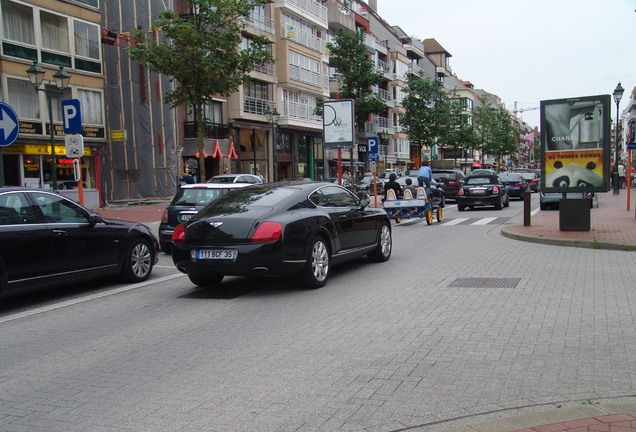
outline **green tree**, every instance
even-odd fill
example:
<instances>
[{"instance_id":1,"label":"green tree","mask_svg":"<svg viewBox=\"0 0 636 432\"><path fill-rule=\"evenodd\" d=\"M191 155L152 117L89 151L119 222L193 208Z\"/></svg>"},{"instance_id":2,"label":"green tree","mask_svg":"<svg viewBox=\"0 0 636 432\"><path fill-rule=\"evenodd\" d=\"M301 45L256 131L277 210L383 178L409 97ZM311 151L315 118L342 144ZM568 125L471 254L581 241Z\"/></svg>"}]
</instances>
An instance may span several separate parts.
<instances>
[{"instance_id":1,"label":"green tree","mask_svg":"<svg viewBox=\"0 0 636 432\"><path fill-rule=\"evenodd\" d=\"M519 145L519 137L521 136L522 132L520 128L516 127L508 111L500 107L495 109L494 117L493 136L491 146L486 149L486 152L496 156L496 160L500 162L505 156L514 154Z\"/></svg>"},{"instance_id":2,"label":"green tree","mask_svg":"<svg viewBox=\"0 0 636 432\"><path fill-rule=\"evenodd\" d=\"M230 96L244 83L250 79L249 73L258 64L265 64L274 62L271 52L267 49L268 39L262 36L254 36L248 45L241 47L243 29L252 9L256 6L265 4L268 0L187 0L188 7L197 12L183 16L171 11L163 11L154 22L152 30L157 31L157 38L146 38L147 31L142 29L135 31L135 36L138 40L137 45L127 48L132 59L137 61L151 70L170 76L177 81L176 87L164 95L164 101L174 107L191 105L197 125L197 132L199 155L200 180L206 180L203 148L205 133L205 125L203 117L203 106L209 104L215 95Z\"/></svg>"},{"instance_id":3,"label":"green tree","mask_svg":"<svg viewBox=\"0 0 636 432\"><path fill-rule=\"evenodd\" d=\"M454 93L447 101L449 116L449 121L447 126L444 130L444 134L440 138L440 146L447 150L451 150L454 155L455 161L455 165L457 165L457 155L462 153L465 150L474 149L478 141L473 125L471 115L467 110L465 105Z\"/></svg>"},{"instance_id":4,"label":"green tree","mask_svg":"<svg viewBox=\"0 0 636 432\"><path fill-rule=\"evenodd\" d=\"M362 131L369 114L379 114L387 111L386 103L373 92L373 86L379 85L383 81L383 77L376 69L373 61L367 58L366 49L364 42L365 33L363 30L352 32L341 29L336 32L334 41L327 44L327 48L330 52L330 65L335 68L339 76L340 88L340 97L344 99L353 99L355 104L356 129Z\"/></svg>"},{"instance_id":5,"label":"green tree","mask_svg":"<svg viewBox=\"0 0 636 432\"><path fill-rule=\"evenodd\" d=\"M446 135L450 122L451 115L448 95L444 90L442 83L437 80L432 80L426 77L421 73L415 73L409 72L407 76L407 82L406 95L403 100L402 104L406 111L400 118L400 123L411 142L431 148L436 142L437 138Z\"/></svg>"}]
</instances>

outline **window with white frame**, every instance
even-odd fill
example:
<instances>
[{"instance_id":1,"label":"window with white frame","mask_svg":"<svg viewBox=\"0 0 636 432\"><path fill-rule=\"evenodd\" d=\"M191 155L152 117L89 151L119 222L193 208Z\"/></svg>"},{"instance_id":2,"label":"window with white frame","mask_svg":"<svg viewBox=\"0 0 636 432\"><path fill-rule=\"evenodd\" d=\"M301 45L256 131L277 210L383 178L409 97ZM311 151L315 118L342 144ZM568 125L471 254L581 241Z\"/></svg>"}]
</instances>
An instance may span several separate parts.
<instances>
[{"instance_id":1,"label":"window with white frame","mask_svg":"<svg viewBox=\"0 0 636 432\"><path fill-rule=\"evenodd\" d=\"M2 0L3 34L3 38L20 43L33 46L35 45L35 37L33 11L32 7L8 0Z\"/></svg>"},{"instance_id":2,"label":"window with white frame","mask_svg":"<svg viewBox=\"0 0 636 432\"><path fill-rule=\"evenodd\" d=\"M309 84L320 87L321 86L320 73L320 62L290 50L289 55L290 79L303 82Z\"/></svg>"},{"instance_id":3,"label":"window with white frame","mask_svg":"<svg viewBox=\"0 0 636 432\"><path fill-rule=\"evenodd\" d=\"M407 74L409 69L409 65L399 60L393 60L393 73L399 77L405 77Z\"/></svg>"},{"instance_id":4,"label":"window with white frame","mask_svg":"<svg viewBox=\"0 0 636 432\"><path fill-rule=\"evenodd\" d=\"M102 93L103 92L85 89L77 89L77 95L80 103L82 114L82 123L96 125L104 125L103 106L102 102L103 98Z\"/></svg>"},{"instance_id":5,"label":"window with white frame","mask_svg":"<svg viewBox=\"0 0 636 432\"><path fill-rule=\"evenodd\" d=\"M67 17L49 12L44 10L40 10L40 24L41 32L40 36L42 48L49 50L66 53L70 53L68 34L69 36L68 22Z\"/></svg>"},{"instance_id":6,"label":"window with white frame","mask_svg":"<svg viewBox=\"0 0 636 432\"><path fill-rule=\"evenodd\" d=\"M39 119L40 117L39 92L35 91L34 87L29 80L19 79L7 78L7 91L8 103L16 112L19 119Z\"/></svg>"},{"instance_id":7,"label":"window with white frame","mask_svg":"<svg viewBox=\"0 0 636 432\"><path fill-rule=\"evenodd\" d=\"M99 29L97 25L73 19L75 52L76 55L93 59L98 60L100 59L100 43L101 39L99 33Z\"/></svg>"}]
</instances>

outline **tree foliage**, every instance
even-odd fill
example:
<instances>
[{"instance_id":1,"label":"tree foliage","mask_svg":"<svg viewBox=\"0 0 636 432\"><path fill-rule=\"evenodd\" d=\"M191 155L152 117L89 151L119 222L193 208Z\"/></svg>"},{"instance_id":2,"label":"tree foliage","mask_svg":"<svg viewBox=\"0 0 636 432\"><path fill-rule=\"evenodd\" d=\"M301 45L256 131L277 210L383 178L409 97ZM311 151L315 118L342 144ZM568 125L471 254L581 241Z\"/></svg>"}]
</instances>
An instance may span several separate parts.
<instances>
[{"instance_id":1,"label":"tree foliage","mask_svg":"<svg viewBox=\"0 0 636 432\"><path fill-rule=\"evenodd\" d=\"M336 69L339 76L340 88L340 97L344 99L354 99L355 105L356 129L363 130L369 114L379 114L386 111L386 103L373 92L373 86L379 85L383 80L382 76L376 69L373 61L367 58L364 42L365 32L361 31L352 32L340 29L336 33L334 41L326 45L330 53L330 65Z\"/></svg>"},{"instance_id":2,"label":"tree foliage","mask_svg":"<svg viewBox=\"0 0 636 432\"><path fill-rule=\"evenodd\" d=\"M464 150L474 150L477 145L478 141L473 125L471 113L467 109L460 99L454 94L450 96L447 102L449 117L449 124L444 129L444 133L440 138L439 142L441 147L445 149L451 150L454 155L462 154Z\"/></svg>"},{"instance_id":3,"label":"tree foliage","mask_svg":"<svg viewBox=\"0 0 636 432\"><path fill-rule=\"evenodd\" d=\"M156 37L147 37L147 30L141 29L134 32L139 43L127 49L131 57L151 70L170 76L177 81L177 85L164 95L164 100L173 107L191 105L197 124L197 133L199 153L200 179L205 181L204 146L205 127L202 111L203 106L210 103L215 95L229 96L235 92L239 86L249 80L249 73L258 64L266 64L274 61L271 53L266 47L269 42L267 38L260 36L254 36L247 47L241 47L243 29L252 9L256 6L265 4L267 0L187 0L188 7L197 12L188 15L180 16L172 11L165 11L160 14L151 29Z\"/></svg>"},{"instance_id":4,"label":"tree foliage","mask_svg":"<svg viewBox=\"0 0 636 432\"><path fill-rule=\"evenodd\" d=\"M406 95L403 100L402 104L406 111L400 118L400 122L410 141L430 148L436 143L437 138L446 135L450 122L450 113L449 98L440 81L429 79L422 74L409 72L407 76L407 84Z\"/></svg>"}]
</instances>

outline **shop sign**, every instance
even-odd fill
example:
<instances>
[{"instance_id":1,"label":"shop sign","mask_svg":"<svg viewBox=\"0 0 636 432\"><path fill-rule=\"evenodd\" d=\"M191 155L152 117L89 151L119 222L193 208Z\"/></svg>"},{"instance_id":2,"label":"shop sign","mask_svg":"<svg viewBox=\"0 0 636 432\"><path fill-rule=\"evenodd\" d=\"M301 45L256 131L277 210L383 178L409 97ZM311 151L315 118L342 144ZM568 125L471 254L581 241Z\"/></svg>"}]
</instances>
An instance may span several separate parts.
<instances>
[{"instance_id":1,"label":"shop sign","mask_svg":"<svg viewBox=\"0 0 636 432\"><path fill-rule=\"evenodd\" d=\"M50 145L28 144L15 144L8 147L3 148L3 154L21 154L44 155L51 155L51 150ZM61 156L66 156L66 147L57 145L55 147L55 154ZM83 156L90 156L91 152L90 147L85 146L83 150Z\"/></svg>"},{"instance_id":2,"label":"shop sign","mask_svg":"<svg viewBox=\"0 0 636 432\"><path fill-rule=\"evenodd\" d=\"M19 129L20 127L19 132L21 134L32 134L41 135L43 134L43 130L42 123L27 122L21 121L20 120Z\"/></svg>"},{"instance_id":3,"label":"shop sign","mask_svg":"<svg viewBox=\"0 0 636 432\"><path fill-rule=\"evenodd\" d=\"M105 138L105 128L103 127L96 127L84 126L81 133L84 137L89 138Z\"/></svg>"},{"instance_id":4,"label":"shop sign","mask_svg":"<svg viewBox=\"0 0 636 432\"><path fill-rule=\"evenodd\" d=\"M121 141L125 140L125 131L123 130L112 130L111 133L111 140L114 141Z\"/></svg>"}]
</instances>

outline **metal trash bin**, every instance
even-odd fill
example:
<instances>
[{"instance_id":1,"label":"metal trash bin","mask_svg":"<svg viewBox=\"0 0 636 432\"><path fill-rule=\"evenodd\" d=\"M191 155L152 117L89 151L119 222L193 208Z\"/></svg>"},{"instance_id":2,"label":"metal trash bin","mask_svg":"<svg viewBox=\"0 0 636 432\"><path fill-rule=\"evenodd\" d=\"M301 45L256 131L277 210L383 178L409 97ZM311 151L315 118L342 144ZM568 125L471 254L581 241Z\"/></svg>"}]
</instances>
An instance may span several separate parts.
<instances>
[{"instance_id":1,"label":"metal trash bin","mask_svg":"<svg viewBox=\"0 0 636 432\"><path fill-rule=\"evenodd\" d=\"M590 198L572 199L562 198L559 202L559 226L561 231L590 231L591 225L590 211L592 203Z\"/></svg>"}]
</instances>

